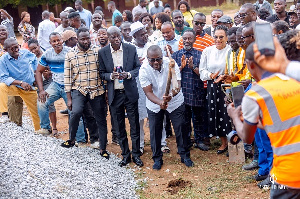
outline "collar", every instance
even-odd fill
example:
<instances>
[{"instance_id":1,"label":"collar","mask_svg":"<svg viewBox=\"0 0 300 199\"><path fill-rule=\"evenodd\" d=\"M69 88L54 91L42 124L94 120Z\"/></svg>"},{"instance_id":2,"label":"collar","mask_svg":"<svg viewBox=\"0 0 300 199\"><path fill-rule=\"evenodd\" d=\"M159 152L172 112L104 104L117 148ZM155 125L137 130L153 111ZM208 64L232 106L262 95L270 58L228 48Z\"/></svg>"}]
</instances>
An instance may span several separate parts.
<instances>
[{"instance_id":1,"label":"collar","mask_svg":"<svg viewBox=\"0 0 300 199\"><path fill-rule=\"evenodd\" d=\"M272 73L267 71L262 74L262 78L260 79L264 79L269 77L274 74Z\"/></svg>"},{"instance_id":2,"label":"collar","mask_svg":"<svg viewBox=\"0 0 300 199\"><path fill-rule=\"evenodd\" d=\"M120 48L116 51L112 48L111 44L109 44L111 52L112 53L120 51L123 51L123 47L122 42Z\"/></svg>"},{"instance_id":3,"label":"collar","mask_svg":"<svg viewBox=\"0 0 300 199\"><path fill-rule=\"evenodd\" d=\"M188 54L186 53L192 54L194 54L192 52L196 49L192 48L192 49L188 51L184 48L182 48L183 55L184 54Z\"/></svg>"}]
</instances>

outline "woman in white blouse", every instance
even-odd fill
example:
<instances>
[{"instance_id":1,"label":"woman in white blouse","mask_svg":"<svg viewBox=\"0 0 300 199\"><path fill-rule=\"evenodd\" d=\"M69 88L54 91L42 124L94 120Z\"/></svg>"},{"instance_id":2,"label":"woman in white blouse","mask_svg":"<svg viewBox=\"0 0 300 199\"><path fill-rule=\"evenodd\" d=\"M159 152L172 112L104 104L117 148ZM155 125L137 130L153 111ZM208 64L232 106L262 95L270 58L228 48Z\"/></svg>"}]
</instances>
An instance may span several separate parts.
<instances>
[{"instance_id":1,"label":"woman in white blouse","mask_svg":"<svg viewBox=\"0 0 300 199\"><path fill-rule=\"evenodd\" d=\"M221 138L222 144L217 152L219 154L224 153L227 149L227 141L226 134L232 130L230 120L226 108L224 101L225 94L223 92L221 86L222 82L216 83L214 81L219 75L223 75L225 71L226 61L226 57L231 46L227 45L227 27L221 25L216 27L214 39L215 45L209 47L203 50L202 54L199 67L200 77L202 81L207 80L208 114L208 131L210 134L210 136L218 136Z\"/></svg>"}]
</instances>

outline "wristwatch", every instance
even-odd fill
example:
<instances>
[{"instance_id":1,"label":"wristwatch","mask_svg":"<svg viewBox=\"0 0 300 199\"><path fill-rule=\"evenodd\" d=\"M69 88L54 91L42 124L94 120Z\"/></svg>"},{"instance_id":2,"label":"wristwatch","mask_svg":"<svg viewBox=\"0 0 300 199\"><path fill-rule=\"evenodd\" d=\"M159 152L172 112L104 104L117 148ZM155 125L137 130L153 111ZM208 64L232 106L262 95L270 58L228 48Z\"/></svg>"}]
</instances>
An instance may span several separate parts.
<instances>
[{"instance_id":1,"label":"wristwatch","mask_svg":"<svg viewBox=\"0 0 300 199\"><path fill-rule=\"evenodd\" d=\"M23 82L24 81L20 81L19 86L21 86Z\"/></svg>"}]
</instances>

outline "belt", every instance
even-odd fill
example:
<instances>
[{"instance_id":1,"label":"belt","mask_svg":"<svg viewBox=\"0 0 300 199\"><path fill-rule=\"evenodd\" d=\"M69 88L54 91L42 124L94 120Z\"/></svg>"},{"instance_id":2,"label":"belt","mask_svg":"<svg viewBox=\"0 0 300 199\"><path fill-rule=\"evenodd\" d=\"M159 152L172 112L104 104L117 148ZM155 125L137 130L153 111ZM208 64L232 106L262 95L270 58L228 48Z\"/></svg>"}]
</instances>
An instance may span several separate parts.
<instances>
[{"instance_id":1,"label":"belt","mask_svg":"<svg viewBox=\"0 0 300 199\"><path fill-rule=\"evenodd\" d=\"M115 89L115 92L121 93L125 93L125 89Z\"/></svg>"}]
</instances>

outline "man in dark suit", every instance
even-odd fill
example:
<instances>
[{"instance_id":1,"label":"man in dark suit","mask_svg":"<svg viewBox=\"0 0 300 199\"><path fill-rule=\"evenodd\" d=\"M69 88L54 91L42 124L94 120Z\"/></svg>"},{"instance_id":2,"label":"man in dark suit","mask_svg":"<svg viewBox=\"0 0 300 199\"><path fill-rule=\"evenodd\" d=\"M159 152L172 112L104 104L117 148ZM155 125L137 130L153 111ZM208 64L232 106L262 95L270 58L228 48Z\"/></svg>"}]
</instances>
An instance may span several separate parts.
<instances>
[{"instance_id":1,"label":"man in dark suit","mask_svg":"<svg viewBox=\"0 0 300 199\"><path fill-rule=\"evenodd\" d=\"M98 54L99 58L100 75L102 79L107 80L108 100L112 115L114 115L117 122L116 126L118 130L117 135L122 152L123 159L119 164L120 166L124 166L131 162L131 158L125 126L125 107L127 113L130 125L130 132L132 143L132 154L134 163L139 166L143 166L143 163L140 158L140 133L138 109L138 100L139 96L135 77L136 78L138 75L140 64L135 47L129 44L122 43L121 32L117 27L113 26L108 28L107 33L109 38L110 44L104 48L100 49Z\"/></svg>"}]
</instances>

